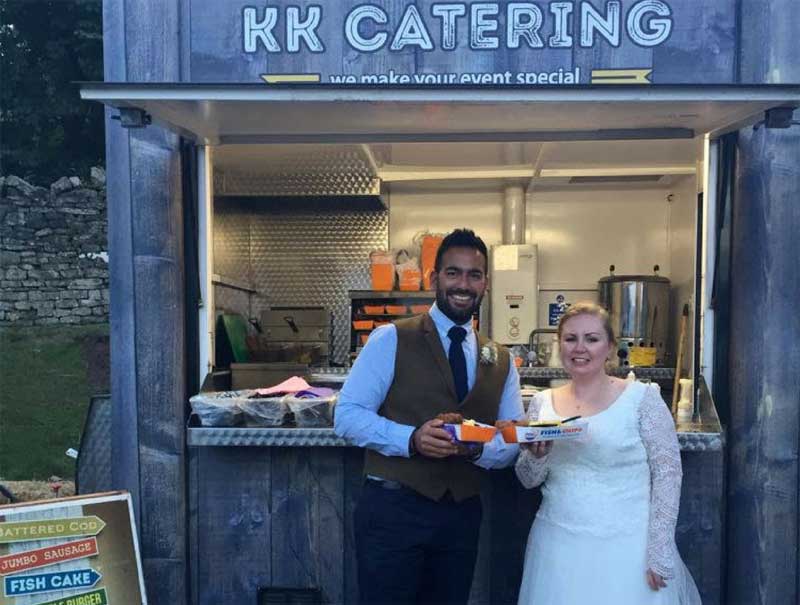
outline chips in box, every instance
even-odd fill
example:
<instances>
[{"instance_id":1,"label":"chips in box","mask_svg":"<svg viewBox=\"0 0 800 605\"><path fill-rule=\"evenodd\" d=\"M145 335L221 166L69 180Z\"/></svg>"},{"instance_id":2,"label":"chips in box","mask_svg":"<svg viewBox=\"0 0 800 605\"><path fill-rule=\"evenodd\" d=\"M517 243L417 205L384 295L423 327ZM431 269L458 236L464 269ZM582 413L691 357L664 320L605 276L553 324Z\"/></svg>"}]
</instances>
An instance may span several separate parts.
<instances>
[{"instance_id":1,"label":"chips in box","mask_svg":"<svg viewBox=\"0 0 800 605\"><path fill-rule=\"evenodd\" d=\"M461 424L454 424L444 423L443 428L451 434L457 441L464 442L487 442L492 440L497 431L496 427L470 420L466 420Z\"/></svg>"}]
</instances>

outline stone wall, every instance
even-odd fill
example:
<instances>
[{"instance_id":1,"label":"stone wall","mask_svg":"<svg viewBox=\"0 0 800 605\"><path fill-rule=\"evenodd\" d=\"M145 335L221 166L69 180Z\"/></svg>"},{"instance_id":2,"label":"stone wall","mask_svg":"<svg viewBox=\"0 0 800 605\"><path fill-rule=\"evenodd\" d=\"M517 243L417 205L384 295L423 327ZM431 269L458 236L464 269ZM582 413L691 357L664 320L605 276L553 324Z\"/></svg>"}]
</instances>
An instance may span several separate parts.
<instances>
[{"instance_id":1,"label":"stone wall","mask_svg":"<svg viewBox=\"0 0 800 605\"><path fill-rule=\"evenodd\" d=\"M0 326L27 326L53 324L86 324L107 322L109 301L105 177L103 169L93 168L88 183L76 177L61 178L48 188L34 186L14 176L0 177Z\"/></svg>"}]
</instances>

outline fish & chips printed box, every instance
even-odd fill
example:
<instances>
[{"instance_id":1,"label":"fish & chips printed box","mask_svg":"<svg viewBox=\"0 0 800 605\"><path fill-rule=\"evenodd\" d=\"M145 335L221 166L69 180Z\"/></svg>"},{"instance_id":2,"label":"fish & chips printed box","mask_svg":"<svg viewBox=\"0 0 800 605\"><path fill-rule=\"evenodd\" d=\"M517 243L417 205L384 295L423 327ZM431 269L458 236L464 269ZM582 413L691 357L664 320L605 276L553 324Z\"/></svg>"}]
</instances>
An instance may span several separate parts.
<instances>
[{"instance_id":1,"label":"fish & chips printed box","mask_svg":"<svg viewBox=\"0 0 800 605\"><path fill-rule=\"evenodd\" d=\"M540 426L508 426L502 430L502 435L505 442L510 443L531 443L541 441L556 441L572 439L578 439L584 437L588 431L588 422L576 420L565 424L548 425Z\"/></svg>"}]
</instances>

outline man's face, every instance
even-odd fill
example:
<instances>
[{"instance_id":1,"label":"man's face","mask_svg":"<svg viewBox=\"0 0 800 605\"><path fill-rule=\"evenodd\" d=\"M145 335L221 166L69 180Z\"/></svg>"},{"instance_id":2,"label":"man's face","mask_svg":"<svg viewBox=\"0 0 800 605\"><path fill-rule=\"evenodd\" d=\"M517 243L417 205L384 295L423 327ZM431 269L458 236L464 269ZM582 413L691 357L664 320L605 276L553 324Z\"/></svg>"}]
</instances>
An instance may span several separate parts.
<instances>
[{"instance_id":1,"label":"man's face","mask_svg":"<svg viewBox=\"0 0 800 605\"><path fill-rule=\"evenodd\" d=\"M443 255L440 270L432 272L431 281L436 290L436 300L438 308L449 318L457 324L462 324L467 322L479 306L488 284L488 277L486 273L486 257L476 249L464 247L455 247L447 250Z\"/></svg>"}]
</instances>

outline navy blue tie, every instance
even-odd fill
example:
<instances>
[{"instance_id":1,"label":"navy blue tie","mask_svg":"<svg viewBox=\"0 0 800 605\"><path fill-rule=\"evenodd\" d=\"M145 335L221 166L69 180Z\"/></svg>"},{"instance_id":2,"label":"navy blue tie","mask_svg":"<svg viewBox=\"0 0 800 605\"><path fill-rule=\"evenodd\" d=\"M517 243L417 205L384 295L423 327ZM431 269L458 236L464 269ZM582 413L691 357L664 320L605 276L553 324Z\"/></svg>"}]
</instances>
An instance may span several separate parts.
<instances>
[{"instance_id":1,"label":"navy blue tie","mask_svg":"<svg viewBox=\"0 0 800 605\"><path fill-rule=\"evenodd\" d=\"M467 333L465 329L454 325L447 333L451 341L448 355L449 361L453 375L457 397L459 402L463 401L467 394L468 387L466 361L462 345Z\"/></svg>"}]
</instances>

